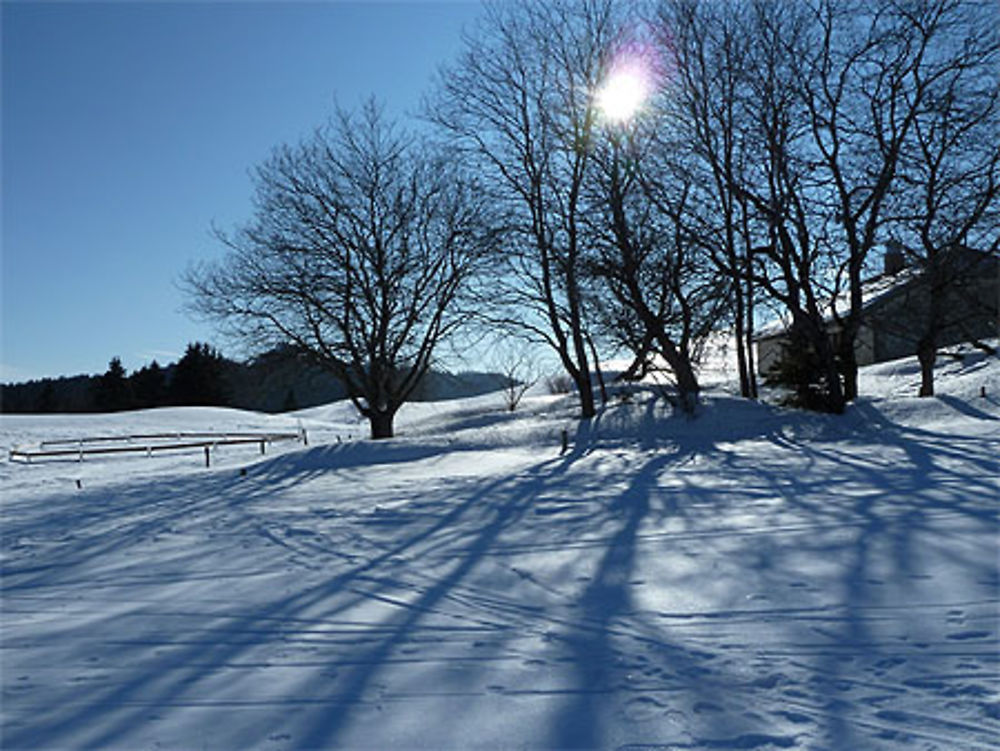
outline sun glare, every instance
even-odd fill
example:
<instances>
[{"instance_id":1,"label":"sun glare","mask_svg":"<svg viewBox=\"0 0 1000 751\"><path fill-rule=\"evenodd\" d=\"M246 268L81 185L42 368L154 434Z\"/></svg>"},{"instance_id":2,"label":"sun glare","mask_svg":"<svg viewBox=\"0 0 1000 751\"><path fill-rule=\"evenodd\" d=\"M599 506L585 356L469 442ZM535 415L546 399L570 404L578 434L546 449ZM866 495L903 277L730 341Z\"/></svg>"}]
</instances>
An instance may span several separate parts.
<instances>
[{"instance_id":1,"label":"sun glare","mask_svg":"<svg viewBox=\"0 0 1000 751\"><path fill-rule=\"evenodd\" d=\"M611 73L601 88L597 91L596 100L597 106L607 119L614 122L624 122L631 118L642 104L648 94L648 84L644 76L637 70L624 69Z\"/></svg>"}]
</instances>

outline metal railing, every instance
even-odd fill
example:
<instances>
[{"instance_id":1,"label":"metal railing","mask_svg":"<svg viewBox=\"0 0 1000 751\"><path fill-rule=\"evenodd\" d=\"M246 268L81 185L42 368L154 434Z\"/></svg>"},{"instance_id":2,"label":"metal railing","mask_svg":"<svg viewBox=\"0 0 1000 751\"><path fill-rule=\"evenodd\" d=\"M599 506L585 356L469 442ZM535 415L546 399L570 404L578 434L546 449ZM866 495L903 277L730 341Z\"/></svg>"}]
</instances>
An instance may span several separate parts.
<instances>
[{"instance_id":1,"label":"metal railing","mask_svg":"<svg viewBox=\"0 0 1000 751\"><path fill-rule=\"evenodd\" d=\"M206 467L210 465L210 449L224 445L259 444L261 454L265 454L267 445L275 442L293 440L308 445L306 430L294 432L176 432L52 439L40 442L36 448L12 448L9 452L9 460L30 463L36 459L75 457L82 462L85 456L132 453L144 453L147 457L157 452L187 450L201 448L205 450Z\"/></svg>"}]
</instances>

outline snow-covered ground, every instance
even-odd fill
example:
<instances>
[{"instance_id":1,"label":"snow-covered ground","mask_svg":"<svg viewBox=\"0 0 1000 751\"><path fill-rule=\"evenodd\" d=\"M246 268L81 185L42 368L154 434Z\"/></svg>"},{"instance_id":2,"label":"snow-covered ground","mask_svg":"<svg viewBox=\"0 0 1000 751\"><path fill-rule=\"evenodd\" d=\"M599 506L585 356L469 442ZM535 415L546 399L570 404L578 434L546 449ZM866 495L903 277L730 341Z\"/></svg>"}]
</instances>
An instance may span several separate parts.
<instances>
[{"instance_id":1,"label":"snow-covered ground","mask_svg":"<svg viewBox=\"0 0 1000 751\"><path fill-rule=\"evenodd\" d=\"M477 749L939 749L996 749L1000 735L1000 523L1000 362L980 355L940 365L937 399L913 399L916 363L905 360L865 370L863 399L841 418L788 411L712 392L696 420L672 415L662 402L643 398L609 407L589 425L573 421L571 399L536 395L510 416L498 396L403 408L399 439L377 443L355 440L365 430L343 404L304 411L292 419L221 410L163 410L108 416L2 418L0 448L57 437L155 430L309 430L310 446L276 445L265 458L253 447L220 447L209 470L198 453L0 465L2 488L2 706L2 749ZM571 451L559 455L561 430L569 430Z\"/></svg>"}]
</instances>

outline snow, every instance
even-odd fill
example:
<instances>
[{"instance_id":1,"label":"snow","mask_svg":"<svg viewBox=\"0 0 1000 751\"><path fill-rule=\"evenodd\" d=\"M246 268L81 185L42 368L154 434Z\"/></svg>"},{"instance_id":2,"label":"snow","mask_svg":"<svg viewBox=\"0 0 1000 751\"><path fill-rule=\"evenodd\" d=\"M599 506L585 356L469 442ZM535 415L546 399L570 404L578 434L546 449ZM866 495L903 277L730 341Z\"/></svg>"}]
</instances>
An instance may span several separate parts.
<instances>
[{"instance_id":1,"label":"snow","mask_svg":"<svg viewBox=\"0 0 1000 751\"><path fill-rule=\"evenodd\" d=\"M199 452L1 465L2 527L1 747L5 749L274 749L364 748L503 749L995 749L1000 735L1000 561L998 557L1000 361L979 354L940 364L936 399L912 398L920 373L911 360L868 367L861 378L865 397L840 418L785 410L712 391L696 419L675 415L650 393L606 407L590 424L575 421L570 397L528 396L514 415L504 411L502 395L404 407L392 442L357 440L365 428L343 403L275 417L215 409L173 409L100 416L3 417L0 447L60 437L159 430L309 430L310 446L275 444L263 458L255 447L219 447L208 470ZM560 456L560 432L570 433L571 450Z\"/></svg>"}]
</instances>

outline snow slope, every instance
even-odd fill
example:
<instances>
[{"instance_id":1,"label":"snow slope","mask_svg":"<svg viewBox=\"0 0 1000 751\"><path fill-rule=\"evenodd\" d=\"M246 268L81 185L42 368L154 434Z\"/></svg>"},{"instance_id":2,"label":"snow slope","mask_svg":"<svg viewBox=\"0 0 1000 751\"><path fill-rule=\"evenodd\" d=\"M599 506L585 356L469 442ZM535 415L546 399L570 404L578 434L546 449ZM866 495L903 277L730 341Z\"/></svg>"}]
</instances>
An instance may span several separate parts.
<instances>
[{"instance_id":1,"label":"snow slope","mask_svg":"<svg viewBox=\"0 0 1000 751\"><path fill-rule=\"evenodd\" d=\"M343 404L303 411L296 419L220 411L169 411L75 418L3 418L0 444L106 430L135 431L166 422L183 429L274 429L304 423L312 443L260 458L255 448L221 447L212 470L192 455L0 466L2 485L2 737L3 749L599 748L626 751L678 749L995 749L1000 735L1000 563L998 559L1000 363L976 356L940 367L938 399L912 399L915 363L904 361L868 369L861 384L868 396L839 419L783 410L714 392L696 419L679 418L648 397L609 407L590 424L578 424L569 399L534 397L515 415L503 412L500 396L403 408L398 440L336 442L361 429ZM569 429L573 449L559 455L559 432Z\"/></svg>"}]
</instances>

